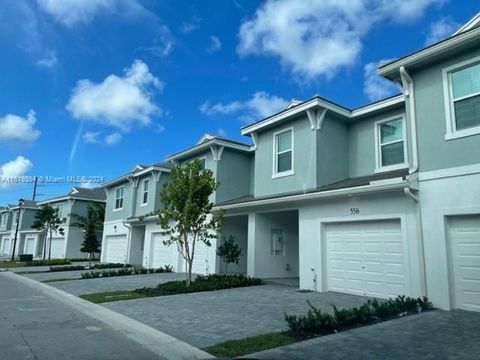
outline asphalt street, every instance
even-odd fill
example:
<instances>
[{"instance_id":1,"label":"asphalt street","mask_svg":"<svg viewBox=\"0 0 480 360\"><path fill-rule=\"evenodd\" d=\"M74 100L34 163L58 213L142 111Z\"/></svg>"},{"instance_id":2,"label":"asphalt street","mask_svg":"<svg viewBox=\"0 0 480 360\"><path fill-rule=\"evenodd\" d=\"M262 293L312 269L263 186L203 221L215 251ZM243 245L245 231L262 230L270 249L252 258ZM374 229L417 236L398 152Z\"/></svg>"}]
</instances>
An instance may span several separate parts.
<instances>
[{"instance_id":1,"label":"asphalt street","mask_svg":"<svg viewBox=\"0 0 480 360\"><path fill-rule=\"evenodd\" d=\"M58 300L53 296L49 296L35 288L31 287L16 279L0 273L0 360L17 360L34 359L38 360L111 359L121 360L125 359L147 360L160 358L138 343L128 338L120 332L99 321L87 316Z\"/></svg>"}]
</instances>

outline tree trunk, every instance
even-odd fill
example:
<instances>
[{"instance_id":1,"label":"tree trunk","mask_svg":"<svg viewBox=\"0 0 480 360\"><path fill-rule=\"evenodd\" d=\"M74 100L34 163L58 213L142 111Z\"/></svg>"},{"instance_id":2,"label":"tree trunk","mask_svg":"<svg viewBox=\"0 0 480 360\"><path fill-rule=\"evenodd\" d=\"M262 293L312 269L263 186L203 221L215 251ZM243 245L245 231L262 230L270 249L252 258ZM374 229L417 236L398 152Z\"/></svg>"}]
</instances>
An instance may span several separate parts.
<instances>
[{"instance_id":1,"label":"tree trunk","mask_svg":"<svg viewBox=\"0 0 480 360\"><path fill-rule=\"evenodd\" d=\"M44 261L46 257L47 243L47 233L46 231L44 235L43 252L43 259Z\"/></svg>"},{"instance_id":2,"label":"tree trunk","mask_svg":"<svg viewBox=\"0 0 480 360\"><path fill-rule=\"evenodd\" d=\"M186 287L188 287L191 285L192 273L193 258L192 261L187 261L188 266L187 271L187 276Z\"/></svg>"},{"instance_id":3,"label":"tree trunk","mask_svg":"<svg viewBox=\"0 0 480 360\"><path fill-rule=\"evenodd\" d=\"M48 260L51 260L51 248L52 236L52 232L50 232L49 241L49 247Z\"/></svg>"}]
</instances>

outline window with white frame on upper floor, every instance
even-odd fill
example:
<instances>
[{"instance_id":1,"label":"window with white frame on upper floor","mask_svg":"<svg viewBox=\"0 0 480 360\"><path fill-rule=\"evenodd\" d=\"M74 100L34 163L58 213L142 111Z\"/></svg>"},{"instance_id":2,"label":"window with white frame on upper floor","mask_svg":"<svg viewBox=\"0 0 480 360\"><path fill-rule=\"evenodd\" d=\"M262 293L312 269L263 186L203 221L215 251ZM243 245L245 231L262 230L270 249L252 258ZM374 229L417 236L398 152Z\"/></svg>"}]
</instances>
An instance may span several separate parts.
<instances>
[{"instance_id":1,"label":"window with white frame on upper floor","mask_svg":"<svg viewBox=\"0 0 480 360\"><path fill-rule=\"evenodd\" d=\"M123 209L124 193L124 186L115 189L115 201L114 208L115 210L119 210Z\"/></svg>"},{"instance_id":2,"label":"window with white frame on upper floor","mask_svg":"<svg viewBox=\"0 0 480 360\"><path fill-rule=\"evenodd\" d=\"M450 139L478 134L480 134L480 57L450 67L443 70L447 125L447 129L446 140Z\"/></svg>"},{"instance_id":3,"label":"window with white frame on upper floor","mask_svg":"<svg viewBox=\"0 0 480 360\"><path fill-rule=\"evenodd\" d=\"M2 213L1 216L1 226L4 226L6 223L7 214L6 213Z\"/></svg>"},{"instance_id":4,"label":"window with white frame on upper floor","mask_svg":"<svg viewBox=\"0 0 480 360\"><path fill-rule=\"evenodd\" d=\"M146 205L148 202L148 196L149 184L149 180L147 179L143 181L142 186L142 205Z\"/></svg>"},{"instance_id":5,"label":"window with white frame on upper floor","mask_svg":"<svg viewBox=\"0 0 480 360\"><path fill-rule=\"evenodd\" d=\"M384 171L400 169L408 166L406 163L406 151L405 128L405 122L403 117L398 117L391 119L383 120L376 123L376 156L377 162L376 171Z\"/></svg>"},{"instance_id":6,"label":"window with white frame on upper floor","mask_svg":"<svg viewBox=\"0 0 480 360\"><path fill-rule=\"evenodd\" d=\"M273 171L273 177L279 177L294 174L293 161L293 128L290 128L274 133L274 148Z\"/></svg>"},{"instance_id":7,"label":"window with white frame on upper floor","mask_svg":"<svg viewBox=\"0 0 480 360\"><path fill-rule=\"evenodd\" d=\"M206 166L206 157L204 156L205 157L201 157L198 159L200 163L200 168L201 170L205 170Z\"/></svg>"}]
</instances>

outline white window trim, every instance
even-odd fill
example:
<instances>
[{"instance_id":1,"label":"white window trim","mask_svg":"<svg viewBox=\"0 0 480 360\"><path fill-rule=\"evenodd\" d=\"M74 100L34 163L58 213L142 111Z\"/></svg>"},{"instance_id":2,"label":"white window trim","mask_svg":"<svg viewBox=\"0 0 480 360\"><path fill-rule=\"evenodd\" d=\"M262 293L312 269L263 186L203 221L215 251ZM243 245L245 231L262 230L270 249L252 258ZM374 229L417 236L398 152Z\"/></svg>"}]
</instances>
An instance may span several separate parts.
<instances>
[{"instance_id":1,"label":"white window trim","mask_svg":"<svg viewBox=\"0 0 480 360\"><path fill-rule=\"evenodd\" d=\"M6 224L6 213L2 213L1 215L0 213L1 217L1 221L0 226L5 226Z\"/></svg>"},{"instance_id":2,"label":"white window trim","mask_svg":"<svg viewBox=\"0 0 480 360\"><path fill-rule=\"evenodd\" d=\"M146 192L144 186L145 186L145 182L148 182L150 187L150 184L149 179L145 179L142 181L141 194L141 200L140 207L143 207L148 206L148 198L149 191L148 187ZM145 191L147 194L147 200L145 203L144 200Z\"/></svg>"},{"instance_id":3,"label":"white window trim","mask_svg":"<svg viewBox=\"0 0 480 360\"><path fill-rule=\"evenodd\" d=\"M273 164L272 179L288 176L294 175L294 130L293 126L278 131L273 133ZM288 131L291 131L291 142L292 162L292 166L291 170L281 172L277 172L277 136Z\"/></svg>"},{"instance_id":4,"label":"white window trim","mask_svg":"<svg viewBox=\"0 0 480 360\"><path fill-rule=\"evenodd\" d=\"M123 210L124 201L125 197L125 186L123 185L116 188L115 187L114 194L113 211L114 212ZM122 207L118 208L116 208L117 196L117 190L121 188L123 188L122 205Z\"/></svg>"},{"instance_id":5,"label":"white window trim","mask_svg":"<svg viewBox=\"0 0 480 360\"><path fill-rule=\"evenodd\" d=\"M398 115L377 121L374 123L375 129L375 160L376 162L375 173L387 172L396 170L405 169L409 167L408 160L408 146L407 148L406 126L405 115ZM397 119L402 119L403 125L402 129L403 131L403 135L404 163L387 166L382 166L381 159L381 145L380 126L384 123L390 122Z\"/></svg>"},{"instance_id":6,"label":"white window trim","mask_svg":"<svg viewBox=\"0 0 480 360\"><path fill-rule=\"evenodd\" d=\"M453 89L451 78L451 73L473 65L476 63L480 63L480 56L478 56L473 58L453 65L442 69L443 84L444 92L444 98L446 121L446 129L445 140L451 140L470 136L480 134L480 125L462 130L456 130L456 122L454 110ZM466 98L474 96L474 95L464 97Z\"/></svg>"}]
</instances>

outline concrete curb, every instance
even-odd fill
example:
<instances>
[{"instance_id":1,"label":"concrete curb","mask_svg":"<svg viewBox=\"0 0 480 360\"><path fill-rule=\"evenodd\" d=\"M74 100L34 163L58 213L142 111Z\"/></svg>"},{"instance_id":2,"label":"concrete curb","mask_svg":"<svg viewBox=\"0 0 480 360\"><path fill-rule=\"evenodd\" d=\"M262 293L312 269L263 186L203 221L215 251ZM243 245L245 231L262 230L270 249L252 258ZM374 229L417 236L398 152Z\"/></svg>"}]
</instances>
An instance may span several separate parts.
<instances>
[{"instance_id":1,"label":"concrete curb","mask_svg":"<svg viewBox=\"0 0 480 360\"><path fill-rule=\"evenodd\" d=\"M89 317L102 322L116 331L120 332L132 340L140 344L163 359L175 360L206 359L214 359L215 357L189 344L135 320L98 305L82 299L64 291L22 276L9 272L2 272L0 276L6 276L25 285L40 291L46 295L59 301L71 307Z\"/></svg>"}]
</instances>

